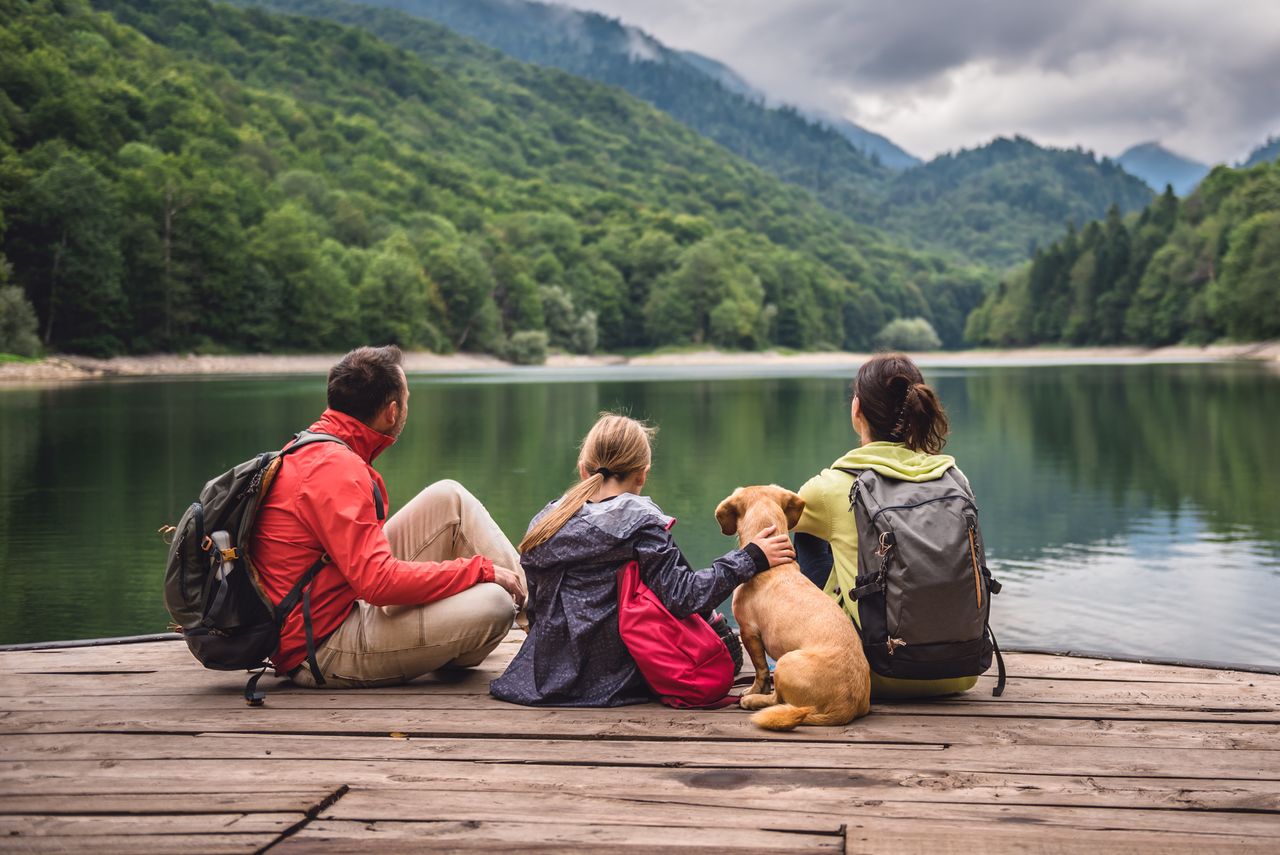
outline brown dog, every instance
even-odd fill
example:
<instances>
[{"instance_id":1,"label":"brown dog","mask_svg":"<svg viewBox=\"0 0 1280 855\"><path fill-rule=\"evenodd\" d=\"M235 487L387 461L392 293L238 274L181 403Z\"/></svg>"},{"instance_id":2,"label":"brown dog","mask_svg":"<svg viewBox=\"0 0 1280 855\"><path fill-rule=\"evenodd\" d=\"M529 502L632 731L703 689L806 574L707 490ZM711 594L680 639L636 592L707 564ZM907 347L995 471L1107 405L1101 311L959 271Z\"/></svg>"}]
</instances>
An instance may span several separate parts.
<instances>
[{"instance_id":1,"label":"brown dog","mask_svg":"<svg viewBox=\"0 0 1280 855\"><path fill-rule=\"evenodd\" d=\"M794 561L762 572L735 590L732 606L743 644L755 668L755 681L739 700L742 708L759 711L750 720L768 730L791 730L800 724L843 725L869 712L870 672L854 625L840 607L802 575ZM780 531L794 528L804 508L803 498L776 485L741 487L717 506L716 517L725 535L737 534L742 546L771 524ZM774 692L764 694L769 673L765 653L775 658Z\"/></svg>"}]
</instances>

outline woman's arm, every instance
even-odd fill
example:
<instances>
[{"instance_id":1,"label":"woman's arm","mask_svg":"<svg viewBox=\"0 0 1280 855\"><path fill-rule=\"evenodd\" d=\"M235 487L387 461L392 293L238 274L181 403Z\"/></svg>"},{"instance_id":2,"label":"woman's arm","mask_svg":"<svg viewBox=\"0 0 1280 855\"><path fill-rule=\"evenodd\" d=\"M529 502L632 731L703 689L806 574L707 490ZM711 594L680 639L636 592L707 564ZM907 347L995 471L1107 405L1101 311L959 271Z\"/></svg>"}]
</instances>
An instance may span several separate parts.
<instances>
[{"instance_id":1,"label":"woman's arm","mask_svg":"<svg viewBox=\"0 0 1280 855\"><path fill-rule=\"evenodd\" d=\"M669 533L655 525L646 527L637 532L634 543L642 579L677 619L714 607L725 599L738 586L769 566L762 551L750 544L747 549L736 549L719 558L709 568L693 571Z\"/></svg>"}]
</instances>

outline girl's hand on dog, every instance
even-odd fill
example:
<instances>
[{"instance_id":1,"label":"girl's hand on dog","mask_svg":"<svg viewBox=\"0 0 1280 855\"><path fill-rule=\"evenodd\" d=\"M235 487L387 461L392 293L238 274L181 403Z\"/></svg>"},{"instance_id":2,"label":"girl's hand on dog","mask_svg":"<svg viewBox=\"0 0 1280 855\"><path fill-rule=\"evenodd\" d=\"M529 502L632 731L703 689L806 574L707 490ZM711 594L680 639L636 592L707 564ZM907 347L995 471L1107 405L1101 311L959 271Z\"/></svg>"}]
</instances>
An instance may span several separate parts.
<instances>
[{"instance_id":1,"label":"girl's hand on dog","mask_svg":"<svg viewBox=\"0 0 1280 855\"><path fill-rule=\"evenodd\" d=\"M768 561L769 567L773 567L794 561L796 556L795 550L789 537L785 532L778 534L776 525L770 525L759 533L751 542L760 549Z\"/></svg>"}]
</instances>

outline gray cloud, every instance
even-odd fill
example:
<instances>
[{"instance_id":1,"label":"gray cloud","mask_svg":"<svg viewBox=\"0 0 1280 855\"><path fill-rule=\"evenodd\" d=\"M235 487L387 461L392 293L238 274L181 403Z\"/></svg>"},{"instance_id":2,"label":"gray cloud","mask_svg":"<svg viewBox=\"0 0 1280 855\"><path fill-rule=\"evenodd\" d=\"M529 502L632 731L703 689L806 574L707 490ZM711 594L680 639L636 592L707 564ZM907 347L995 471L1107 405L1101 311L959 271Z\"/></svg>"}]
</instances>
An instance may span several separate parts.
<instances>
[{"instance_id":1,"label":"gray cloud","mask_svg":"<svg viewBox=\"0 0 1280 855\"><path fill-rule=\"evenodd\" d=\"M745 78L778 99L837 112L923 155L980 144L997 135L1024 134L1048 145L1077 145L1114 155L1130 144L1152 139L1206 161L1235 161L1280 126L1280 5L1272 0L1240 0L1226 5L1204 0L1087 0L1039 2L1032 0L814 0L631 0L568 0L569 5L604 12L645 29L667 44L704 53L729 64Z\"/></svg>"}]
</instances>

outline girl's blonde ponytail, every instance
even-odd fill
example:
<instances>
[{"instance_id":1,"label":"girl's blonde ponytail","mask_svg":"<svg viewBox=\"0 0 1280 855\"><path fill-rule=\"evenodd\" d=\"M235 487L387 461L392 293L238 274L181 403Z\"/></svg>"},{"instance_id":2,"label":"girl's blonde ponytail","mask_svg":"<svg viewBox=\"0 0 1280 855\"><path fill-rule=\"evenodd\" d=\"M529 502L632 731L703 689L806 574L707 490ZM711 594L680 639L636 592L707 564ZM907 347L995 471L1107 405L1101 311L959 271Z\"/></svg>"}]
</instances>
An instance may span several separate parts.
<instances>
[{"instance_id":1,"label":"girl's blonde ponytail","mask_svg":"<svg viewBox=\"0 0 1280 855\"><path fill-rule=\"evenodd\" d=\"M517 548L522 554L549 540L571 518L576 515L607 479L624 480L649 466L651 459L651 442L655 429L629 417L611 413L602 413L583 441L578 459L578 467L589 475L567 490L558 503L531 528Z\"/></svg>"}]
</instances>

